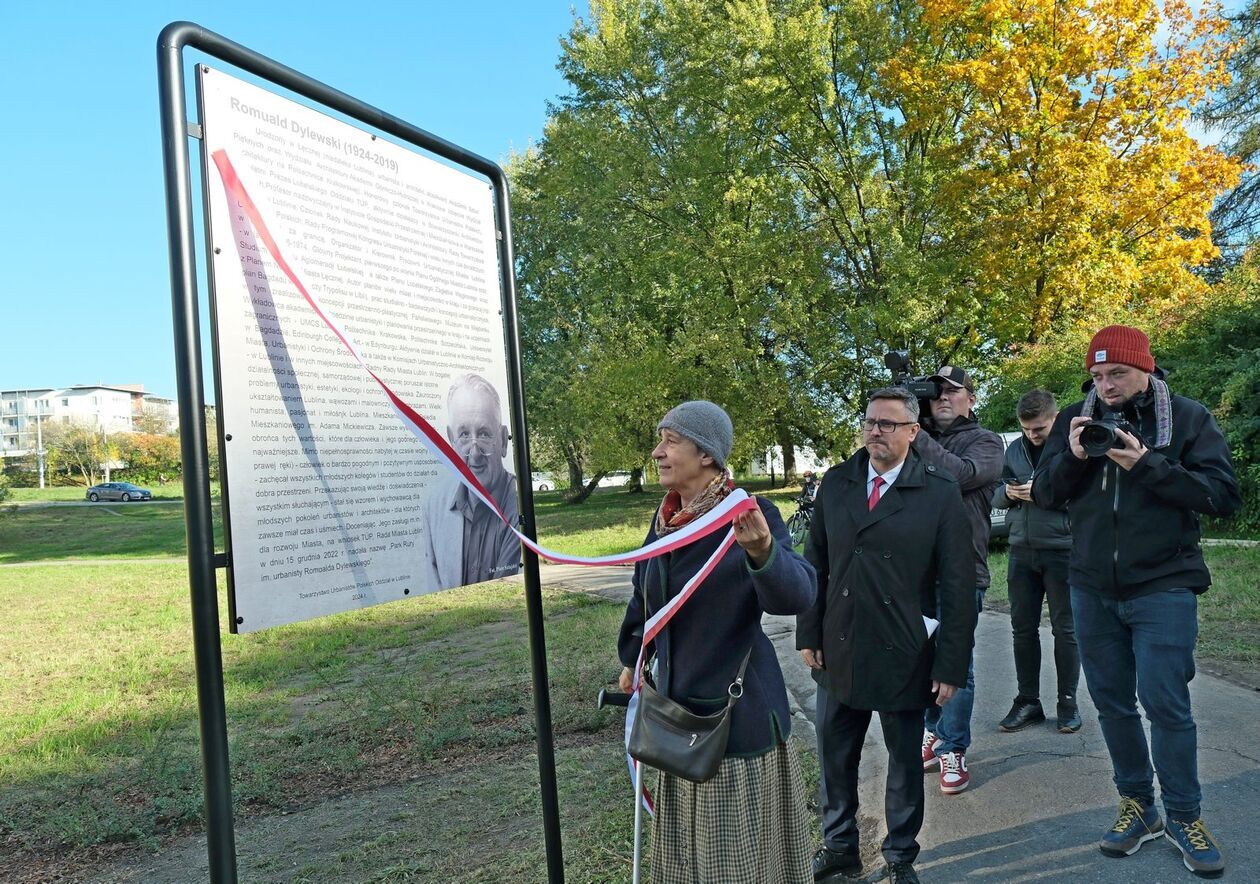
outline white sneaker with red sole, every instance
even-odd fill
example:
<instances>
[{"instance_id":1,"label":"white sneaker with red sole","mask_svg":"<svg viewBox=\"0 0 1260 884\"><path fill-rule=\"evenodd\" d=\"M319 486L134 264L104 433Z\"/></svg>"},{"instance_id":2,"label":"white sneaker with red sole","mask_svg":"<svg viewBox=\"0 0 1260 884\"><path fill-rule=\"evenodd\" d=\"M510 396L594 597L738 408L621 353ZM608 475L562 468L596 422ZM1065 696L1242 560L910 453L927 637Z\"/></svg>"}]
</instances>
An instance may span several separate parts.
<instances>
[{"instance_id":1,"label":"white sneaker with red sole","mask_svg":"<svg viewBox=\"0 0 1260 884\"><path fill-rule=\"evenodd\" d=\"M940 787L943 794L957 794L967 789L970 779L966 764L964 752L944 752L940 757L941 768L940 777Z\"/></svg>"},{"instance_id":2,"label":"white sneaker with red sole","mask_svg":"<svg viewBox=\"0 0 1260 884\"><path fill-rule=\"evenodd\" d=\"M935 734L925 730L924 732L921 750L923 766L924 771L930 771L936 768L939 762L939 758L935 755L933 747L939 742Z\"/></svg>"}]
</instances>

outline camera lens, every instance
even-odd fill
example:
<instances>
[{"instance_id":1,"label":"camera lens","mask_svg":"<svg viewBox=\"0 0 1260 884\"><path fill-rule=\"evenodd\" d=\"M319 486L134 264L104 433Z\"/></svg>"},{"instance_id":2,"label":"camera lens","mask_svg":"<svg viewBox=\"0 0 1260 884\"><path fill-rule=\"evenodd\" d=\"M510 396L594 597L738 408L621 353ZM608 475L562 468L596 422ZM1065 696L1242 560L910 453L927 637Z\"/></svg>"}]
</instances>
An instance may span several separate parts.
<instances>
[{"instance_id":1,"label":"camera lens","mask_svg":"<svg viewBox=\"0 0 1260 884\"><path fill-rule=\"evenodd\" d=\"M1082 448L1089 457L1096 457L1104 455L1112 446L1116 438L1116 434L1112 426L1101 422L1093 421L1083 426L1079 439Z\"/></svg>"}]
</instances>

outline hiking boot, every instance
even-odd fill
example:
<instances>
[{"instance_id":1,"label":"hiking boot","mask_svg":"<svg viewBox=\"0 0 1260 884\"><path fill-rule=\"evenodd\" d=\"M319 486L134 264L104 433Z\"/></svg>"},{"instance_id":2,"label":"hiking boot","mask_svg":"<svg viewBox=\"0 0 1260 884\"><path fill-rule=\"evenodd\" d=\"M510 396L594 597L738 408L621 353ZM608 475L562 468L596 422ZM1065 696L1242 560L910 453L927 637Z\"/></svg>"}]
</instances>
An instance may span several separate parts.
<instances>
[{"instance_id":1,"label":"hiking boot","mask_svg":"<svg viewBox=\"0 0 1260 884\"><path fill-rule=\"evenodd\" d=\"M855 853L832 850L824 845L817 850L813 858L812 864L814 879L816 883L841 877L853 879L861 877L862 865L860 857Z\"/></svg>"},{"instance_id":2,"label":"hiking boot","mask_svg":"<svg viewBox=\"0 0 1260 884\"><path fill-rule=\"evenodd\" d=\"M1144 843L1154 840L1164 831L1164 823L1153 805L1145 807L1136 799L1129 797L1122 797L1120 803L1116 822L1099 842L1100 851L1110 857L1130 856L1137 852Z\"/></svg>"},{"instance_id":3,"label":"hiking boot","mask_svg":"<svg viewBox=\"0 0 1260 884\"><path fill-rule=\"evenodd\" d=\"M935 768L938 764L939 760L935 754L933 748L938 741L936 735L925 729L922 742L921 750L924 772L929 771Z\"/></svg>"},{"instance_id":4,"label":"hiking boot","mask_svg":"<svg viewBox=\"0 0 1260 884\"><path fill-rule=\"evenodd\" d=\"M1080 730L1082 723L1077 707L1073 704L1059 703L1057 707L1057 729L1060 734L1072 734Z\"/></svg>"},{"instance_id":5,"label":"hiking boot","mask_svg":"<svg viewBox=\"0 0 1260 884\"><path fill-rule=\"evenodd\" d=\"M1217 878L1223 875L1225 864L1218 844L1201 819L1189 822L1174 819L1170 817L1164 832L1164 837L1180 850L1185 867L1199 877L1206 878Z\"/></svg>"},{"instance_id":6,"label":"hiking boot","mask_svg":"<svg viewBox=\"0 0 1260 884\"><path fill-rule=\"evenodd\" d=\"M962 792L968 787L970 779L966 764L964 752L945 752L940 757L941 768L940 777L940 787L943 794L956 794Z\"/></svg>"},{"instance_id":7,"label":"hiking boot","mask_svg":"<svg viewBox=\"0 0 1260 884\"><path fill-rule=\"evenodd\" d=\"M1027 700L1020 698L1016 698L1007 716L999 723L998 728L1000 732L1007 733L1017 732L1031 725L1045 721L1044 711L1039 700Z\"/></svg>"}]
</instances>

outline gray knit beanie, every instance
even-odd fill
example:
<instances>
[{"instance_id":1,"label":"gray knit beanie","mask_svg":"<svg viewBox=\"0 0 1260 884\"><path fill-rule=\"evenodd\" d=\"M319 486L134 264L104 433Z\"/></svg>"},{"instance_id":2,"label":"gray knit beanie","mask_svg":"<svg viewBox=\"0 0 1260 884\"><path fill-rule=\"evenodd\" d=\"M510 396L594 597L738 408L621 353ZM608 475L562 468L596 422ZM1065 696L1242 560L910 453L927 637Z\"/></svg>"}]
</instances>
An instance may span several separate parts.
<instances>
[{"instance_id":1,"label":"gray knit beanie","mask_svg":"<svg viewBox=\"0 0 1260 884\"><path fill-rule=\"evenodd\" d=\"M657 430L670 429L692 441L704 452L713 457L719 467L725 467L733 444L733 427L730 418L720 406L705 400L693 400L682 403L671 410L658 423Z\"/></svg>"}]
</instances>

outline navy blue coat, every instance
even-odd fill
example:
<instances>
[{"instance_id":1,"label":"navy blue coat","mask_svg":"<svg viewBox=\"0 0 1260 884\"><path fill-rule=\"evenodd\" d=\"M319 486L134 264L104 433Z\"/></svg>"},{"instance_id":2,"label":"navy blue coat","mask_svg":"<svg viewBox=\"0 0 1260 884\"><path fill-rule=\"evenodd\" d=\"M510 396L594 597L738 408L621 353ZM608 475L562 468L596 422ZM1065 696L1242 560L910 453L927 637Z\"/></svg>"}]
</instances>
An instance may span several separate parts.
<instances>
[{"instance_id":1,"label":"navy blue coat","mask_svg":"<svg viewBox=\"0 0 1260 884\"><path fill-rule=\"evenodd\" d=\"M761 629L761 614L796 614L808 609L814 601L816 580L814 568L792 549L789 535L777 508L767 500L756 498L773 534L771 556L762 568L756 569L738 544L728 551L697 591L657 637L657 689L699 715L720 711L746 651L753 647L744 680L744 694L734 707L726 756L756 756L772 750L790 734L790 717L785 685L774 647ZM645 618L644 599L646 593L648 618L676 595L716 550L726 532L720 530L683 548L635 565L632 594L617 642L621 663L632 667L638 657ZM654 520L645 542L657 540Z\"/></svg>"}]
</instances>

